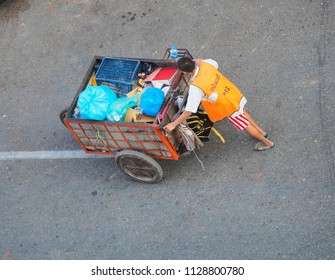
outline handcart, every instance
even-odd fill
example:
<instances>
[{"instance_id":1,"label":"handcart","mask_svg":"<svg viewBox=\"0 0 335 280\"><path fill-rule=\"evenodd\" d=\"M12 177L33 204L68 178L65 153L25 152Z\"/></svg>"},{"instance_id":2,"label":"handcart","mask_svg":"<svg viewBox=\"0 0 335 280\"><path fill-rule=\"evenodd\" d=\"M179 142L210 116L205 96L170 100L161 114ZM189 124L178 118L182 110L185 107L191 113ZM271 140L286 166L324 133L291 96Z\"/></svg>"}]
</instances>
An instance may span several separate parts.
<instances>
[{"instance_id":1,"label":"handcart","mask_svg":"<svg viewBox=\"0 0 335 280\"><path fill-rule=\"evenodd\" d=\"M70 106L60 112L60 119L69 130L82 148L86 153L95 154L107 155L115 157L115 161L120 170L134 180L147 183L154 183L160 181L163 177L163 171L161 167L155 159L172 160L178 160L185 148L177 129L168 134L164 131L163 127L174 119L179 114L182 106L177 106L175 98L177 94L185 104L188 92L190 80L190 76L179 71L178 70L171 80L170 88L158 114L151 122L138 122L128 121L123 122L99 121L77 118L74 115L79 95L92 83L92 77L98 78L97 74L105 57L99 56L95 56ZM139 62L131 74L133 80L129 83L122 81L113 81L114 86L119 87L115 90L122 92L131 90L138 86L138 73L141 73L141 67L144 65L153 67L153 69L161 67L176 67L177 61L170 59L170 49L167 49L162 59L114 58L128 64L132 61ZM192 58L191 54L185 49L178 49L178 57L182 57L186 56Z\"/></svg>"}]
</instances>

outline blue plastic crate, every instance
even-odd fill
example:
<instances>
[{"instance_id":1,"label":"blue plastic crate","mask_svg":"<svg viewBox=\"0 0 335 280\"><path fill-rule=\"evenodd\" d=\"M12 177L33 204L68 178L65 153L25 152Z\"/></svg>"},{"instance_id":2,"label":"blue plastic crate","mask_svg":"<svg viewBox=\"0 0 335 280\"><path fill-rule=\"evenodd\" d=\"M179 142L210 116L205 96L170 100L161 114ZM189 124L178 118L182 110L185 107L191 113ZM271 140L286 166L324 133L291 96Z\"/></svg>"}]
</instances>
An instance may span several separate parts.
<instances>
[{"instance_id":1,"label":"blue plastic crate","mask_svg":"<svg viewBox=\"0 0 335 280\"><path fill-rule=\"evenodd\" d=\"M140 66L140 61L136 60L125 59L113 58L104 58L101 63L95 76L96 81L99 86L103 83L106 83L116 92L118 96L123 96L132 90L133 82L139 77L137 76Z\"/></svg>"}]
</instances>

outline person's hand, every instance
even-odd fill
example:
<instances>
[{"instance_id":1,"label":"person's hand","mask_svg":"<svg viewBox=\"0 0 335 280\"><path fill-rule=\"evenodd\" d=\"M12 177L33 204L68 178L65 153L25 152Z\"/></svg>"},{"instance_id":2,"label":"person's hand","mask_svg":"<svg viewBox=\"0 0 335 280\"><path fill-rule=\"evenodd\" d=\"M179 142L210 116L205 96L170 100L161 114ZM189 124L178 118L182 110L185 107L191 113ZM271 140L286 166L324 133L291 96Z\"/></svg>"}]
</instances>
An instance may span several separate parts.
<instances>
[{"instance_id":1,"label":"person's hand","mask_svg":"<svg viewBox=\"0 0 335 280\"><path fill-rule=\"evenodd\" d=\"M174 130L176 126L175 127L174 123L170 122L172 123L170 123L165 126L164 125L164 130L168 133L170 133Z\"/></svg>"},{"instance_id":2,"label":"person's hand","mask_svg":"<svg viewBox=\"0 0 335 280\"><path fill-rule=\"evenodd\" d=\"M168 123L165 127L164 125L164 129L167 133L171 133L176 127L177 126L181 123L186 121L188 117L193 113L185 110L177 119L172 122Z\"/></svg>"}]
</instances>

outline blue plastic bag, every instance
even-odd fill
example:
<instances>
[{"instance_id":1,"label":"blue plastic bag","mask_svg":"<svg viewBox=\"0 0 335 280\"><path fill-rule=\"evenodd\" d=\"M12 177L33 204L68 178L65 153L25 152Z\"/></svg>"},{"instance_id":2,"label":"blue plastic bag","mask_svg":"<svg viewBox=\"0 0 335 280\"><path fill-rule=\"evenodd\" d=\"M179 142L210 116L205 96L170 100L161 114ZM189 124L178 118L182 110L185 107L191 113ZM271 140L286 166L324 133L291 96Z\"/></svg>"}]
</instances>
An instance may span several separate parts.
<instances>
[{"instance_id":1,"label":"blue plastic bag","mask_svg":"<svg viewBox=\"0 0 335 280\"><path fill-rule=\"evenodd\" d=\"M78 100L78 104L80 113L80 117L84 119L97 120L104 120L108 114L109 108L112 103L117 97L114 91L112 91L109 87L105 85L99 86L88 86L84 91L80 93Z\"/></svg>"},{"instance_id":2,"label":"blue plastic bag","mask_svg":"<svg viewBox=\"0 0 335 280\"><path fill-rule=\"evenodd\" d=\"M141 98L140 104L140 108L142 108L144 114L150 116L156 116L158 113L164 101L165 96L163 91L161 89L155 88L149 88L142 93Z\"/></svg>"},{"instance_id":3,"label":"blue plastic bag","mask_svg":"<svg viewBox=\"0 0 335 280\"><path fill-rule=\"evenodd\" d=\"M123 122L127 112L129 108L134 107L138 102L138 94L135 94L131 97L120 97L113 101L109 108L109 112L107 116L107 120L115 122Z\"/></svg>"}]
</instances>

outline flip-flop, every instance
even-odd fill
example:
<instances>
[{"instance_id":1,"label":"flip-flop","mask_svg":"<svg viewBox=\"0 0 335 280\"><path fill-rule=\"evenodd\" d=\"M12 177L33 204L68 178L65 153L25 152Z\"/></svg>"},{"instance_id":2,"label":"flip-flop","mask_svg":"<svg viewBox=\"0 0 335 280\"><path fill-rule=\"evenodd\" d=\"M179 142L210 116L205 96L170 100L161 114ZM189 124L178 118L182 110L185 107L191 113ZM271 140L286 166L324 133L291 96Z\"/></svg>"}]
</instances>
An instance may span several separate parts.
<instances>
[{"instance_id":1,"label":"flip-flop","mask_svg":"<svg viewBox=\"0 0 335 280\"><path fill-rule=\"evenodd\" d=\"M262 142L257 143L254 147L254 150L257 151L264 151L272 148L275 147L275 143L273 143L273 145L269 147L265 147Z\"/></svg>"}]
</instances>

